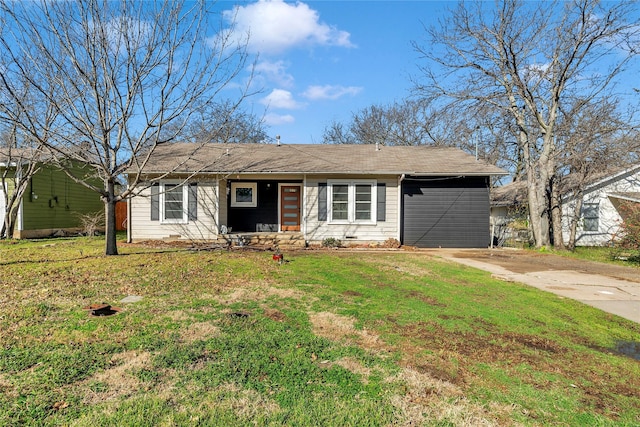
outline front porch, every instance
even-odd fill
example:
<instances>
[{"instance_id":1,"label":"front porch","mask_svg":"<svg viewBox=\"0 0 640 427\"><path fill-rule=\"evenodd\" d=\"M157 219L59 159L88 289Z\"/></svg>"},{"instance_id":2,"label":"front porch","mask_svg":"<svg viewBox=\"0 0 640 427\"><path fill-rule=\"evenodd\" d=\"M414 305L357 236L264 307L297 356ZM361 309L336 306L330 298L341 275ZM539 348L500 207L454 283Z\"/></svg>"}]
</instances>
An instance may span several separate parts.
<instances>
[{"instance_id":1,"label":"front porch","mask_svg":"<svg viewBox=\"0 0 640 427\"><path fill-rule=\"evenodd\" d=\"M239 179L231 180L231 179L222 184L222 196L227 198L220 201L223 206L219 219L221 233L225 235L230 234L249 234L253 240L266 234L277 235L277 233L299 233L301 229L302 190L302 182L298 180L274 179L267 180L263 179Z\"/></svg>"}]
</instances>

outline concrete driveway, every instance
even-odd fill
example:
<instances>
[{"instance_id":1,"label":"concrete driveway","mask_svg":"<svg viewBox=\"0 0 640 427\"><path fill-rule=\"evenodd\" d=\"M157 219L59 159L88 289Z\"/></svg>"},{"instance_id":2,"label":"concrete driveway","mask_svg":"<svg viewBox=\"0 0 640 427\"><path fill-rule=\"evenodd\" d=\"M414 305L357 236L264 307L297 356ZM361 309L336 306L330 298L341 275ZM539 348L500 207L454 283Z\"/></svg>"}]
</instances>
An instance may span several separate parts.
<instances>
[{"instance_id":1,"label":"concrete driveway","mask_svg":"<svg viewBox=\"0 0 640 427\"><path fill-rule=\"evenodd\" d=\"M495 277L503 280L523 283L568 298L574 299L612 314L640 323L640 268L626 267L587 261L575 260L560 256L513 249L488 249L484 250L438 250L437 256L462 264L490 272Z\"/></svg>"}]
</instances>

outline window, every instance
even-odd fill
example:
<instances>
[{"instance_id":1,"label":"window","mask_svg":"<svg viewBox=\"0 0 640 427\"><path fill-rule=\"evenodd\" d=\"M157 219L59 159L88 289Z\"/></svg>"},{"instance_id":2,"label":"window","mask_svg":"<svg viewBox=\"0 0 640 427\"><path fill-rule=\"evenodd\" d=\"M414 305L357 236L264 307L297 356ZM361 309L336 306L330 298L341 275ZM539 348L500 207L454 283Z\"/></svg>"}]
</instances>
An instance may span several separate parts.
<instances>
[{"instance_id":1,"label":"window","mask_svg":"<svg viewBox=\"0 0 640 427\"><path fill-rule=\"evenodd\" d=\"M337 180L327 182L329 199L329 221L340 223L352 223L356 222L367 223L374 223L376 220L375 216L376 196L374 189L376 185L376 181L359 181L361 180L349 181Z\"/></svg>"},{"instance_id":2,"label":"window","mask_svg":"<svg viewBox=\"0 0 640 427\"><path fill-rule=\"evenodd\" d=\"M156 221L160 220L167 223L184 223L197 220L197 183L191 183L187 185L175 182L162 182L151 185L151 220Z\"/></svg>"},{"instance_id":3,"label":"window","mask_svg":"<svg viewBox=\"0 0 640 427\"><path fill-rule=\"evenodd\" d=\"M332 220L348 220L348 185L332 185Z\"/></svg>"},{"instance_id":4,"label":"window","mask_svg":"<svg viewBox=\"0 0 640 427\"><path fill-rule=\"evenodd\" d=\"M184 216L183 202L184 198L184 187L181 187L176 184L164 184L164 214L163 219L171 221L176 220L183 220Z\"/></svg>"},{"instance_id":5,"label":"window","mask_svg":"<svg viewBox=\"0 0 640 427\"><path fill-rule=\"evenodd\" d=\"M372 210L372 189L371 185L355 185L355 220L371 220Z\"/></svg>"},{"instance_id":6,"label":"window","mask_svg":"<svg viewBox=\"0 0 640 427\"><path fill-rule=\"evenodd\" d=\"M582 208L583 226L583 231L591 231L591 232L599 230L599 203L584 203Z\"/></svg>"},{"instance_id":7,"label":"window","mask_svg":"<svg viewBox=\"0 0 640 427\"><path fill-rule=\"evenodd\" d=\"M231 182L231 207L257 207L257 183L247 183Z\"/></svg>"}]
</instances>

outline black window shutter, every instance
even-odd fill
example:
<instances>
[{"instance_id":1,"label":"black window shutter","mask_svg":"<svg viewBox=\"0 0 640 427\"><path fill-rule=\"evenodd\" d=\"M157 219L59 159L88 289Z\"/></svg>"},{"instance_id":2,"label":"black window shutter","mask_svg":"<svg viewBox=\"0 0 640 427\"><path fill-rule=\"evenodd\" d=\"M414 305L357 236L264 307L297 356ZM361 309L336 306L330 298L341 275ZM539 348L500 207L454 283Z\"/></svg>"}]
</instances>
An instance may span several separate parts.
<instances>
[{"instance_id":1,"label":"black window shutter","mask_svg":"<svg viewBox=\"0 0 640 427\"><path fill-rule=\"evenodd\" d=\"M155 183L151 185L151 221L159 221L159 183Z\"/></svg>"},{"instance_id":2,"label":"black window shutter","mask_svg":"<svg viewBox=\"0 0 640 427\"><path fill-rule=\"evenodd\" d=\"M197 220L197 183L190 183L188 189L188 220L193 221Z\"/></svg>"},{"instance_id":3,"label":"black window shutter","mask_svg":"<svg viewBox=\"0 0 640 427\"><path fill-rule=\"evenodd\" d=\"M327 183L318 183L318 221L327 221Z\"/></svg>"},{"instance_id":4,"label":"black window shutter","mask_svg":"<svg viewBox=\"0 0 640 427\"><path fill-rule=\"evenodd\" d=\"M378 221L386 221L386 183L378 183L377 188L377 212L376 216Z\"/></svg>"}]
</instances>

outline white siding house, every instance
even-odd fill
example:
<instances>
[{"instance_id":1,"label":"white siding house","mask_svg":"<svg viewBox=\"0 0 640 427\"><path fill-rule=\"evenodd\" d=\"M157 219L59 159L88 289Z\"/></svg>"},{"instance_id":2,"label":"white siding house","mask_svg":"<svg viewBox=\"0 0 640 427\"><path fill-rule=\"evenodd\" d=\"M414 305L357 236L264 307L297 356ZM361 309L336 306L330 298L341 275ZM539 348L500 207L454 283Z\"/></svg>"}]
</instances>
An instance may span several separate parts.
<instances>
[{"instance_id":1,"label":"white siding house","mask_svg":"<svg viewBox=\"0 0 640 427\"><path fill-rule=\"evenodd\" d=\"M129 185L140 194L130 200L128 230L129 241L157 239L196 240L233 240L264 234L276 234L283 239L294 236L305 244L319 244L330 238L354 245L381 244L392 238L404 244L404 230L412 231L410 245L430 247L447 246L486 247L489 243L489 176L507 173L457 149L428 147L377 147L370 145L351 145L185 144L166 144L156 148L143 170L128 170ZM430 212L421 215L423 207Z\"/></svg>"},{"instance_id":2,"label":"white siding house","mask_svg":"<svg viewBox=\"0 0 640 427\"><path fill-rule=\"evenodd\" d=\"M619 209L621 202L625 200L631 202L640 203L640 166L635 166L597 181L587 186L584 191L580 213L580 218L577 225L576 246L602 246L611 244L616 238L620 230L620 225L623 219ZM566 242L569 237L570 222L576 207L576 197L572 194L568 194L563 199L563 237Z\"/></svg>"},{"instance_id":3,"label":"white siding house","mask_svg":"<svg viewBox=\"0 0 640 427\"><path fill-rule=\"evenodd\" d=\"M599 246L610 245L619 235L622 218L620 207L623 202L640 203L640 164L633 167L609 174L601 174L585 186L580 200L581 206L576 216L578 197L575 192L565 191L562 195L563 229L563 240L565 244L569 242L572 221L577 221L575 246ZM527 240L527 229L517 229L518 225L526 224L527 218L526 202L527 192L526 182L516 182L497 188L492 192L491 213L491 222L494 229L493 235L494 241ZM566 180L571 182L571 176Z\"/></svg>"}]
</instances>

